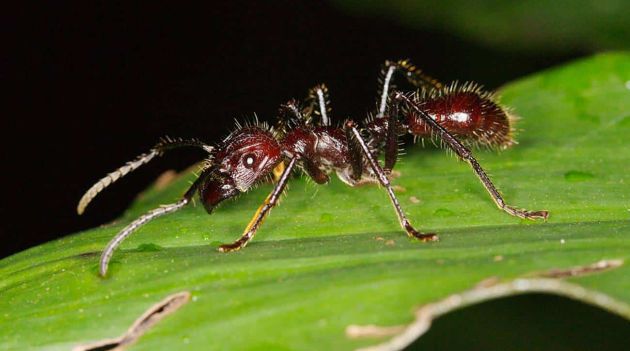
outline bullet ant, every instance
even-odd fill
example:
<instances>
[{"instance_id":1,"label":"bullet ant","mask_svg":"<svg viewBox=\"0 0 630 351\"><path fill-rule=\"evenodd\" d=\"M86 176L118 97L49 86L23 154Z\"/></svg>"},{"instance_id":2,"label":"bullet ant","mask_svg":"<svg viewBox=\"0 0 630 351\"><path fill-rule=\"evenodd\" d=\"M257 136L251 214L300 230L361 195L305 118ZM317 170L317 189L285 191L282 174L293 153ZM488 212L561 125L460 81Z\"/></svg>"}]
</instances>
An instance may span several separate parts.
<instances>
[{"instance_id":1,"label":"bullet ant","mask_svg":"<svg viewBox=\"0 0 630 351\"><path fill-rule=\"evenodd\" d=\"M404 213L390 183L389 176L397 161L399 136L408 133L417 138L437 138L460 158L469 164L498 207L511 215L527 219L547 219L548 211L528 211L507 205L498 191L466 145L506 148L513 145L513 117L508 110L499 104L494 94L473 83L445 85L426 75L405 59L397 62L386 61L381 72L379 100L376 113L366 119L361 128L353 120L347 120L340 126L331 125L328 92L323 84L311 89L304 105L293 99L279 108L279 119L274 129L259 123L239 127L217 146L210 146L196 139L163 139L147 153L143 154L101 179L86 192L78 204L77 211L81 215L92 199L105 188L122 177L169 150L182 147L194 147L204 149L208 154L198 177L179 201L150 211L127 225L109 242L100 259L100 275L106 276L109 261L115 250L132 232L153 219L178 210L189 204L196 191L209 215L219 203L247 191L256 183L266 179L273 173L277 174L275 187L255 213L241 237L232 243L221 245L218 251L227 252L236 251L246 246L253 237L269 212L275 206L296 166L318 184L328 183L330 173L335 172L339 179L350 186L372 183L380 184L387 192L402 227L410 237L427 242L439 240L435 233L420 233L411 224ZM401 74L416 90L409 92L395 90L392 84L395 74ZM382 153L384 160L382 167L378 160Z\"/></svg>"}]
</instances>

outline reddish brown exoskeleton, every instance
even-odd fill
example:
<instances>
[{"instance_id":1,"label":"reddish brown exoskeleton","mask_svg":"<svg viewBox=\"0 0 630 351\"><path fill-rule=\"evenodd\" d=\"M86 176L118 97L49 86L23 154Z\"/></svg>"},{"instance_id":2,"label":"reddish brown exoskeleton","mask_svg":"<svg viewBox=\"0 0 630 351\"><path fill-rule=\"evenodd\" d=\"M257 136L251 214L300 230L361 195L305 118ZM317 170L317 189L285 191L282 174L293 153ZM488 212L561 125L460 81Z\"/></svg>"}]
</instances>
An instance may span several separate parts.
<instances>
[{"instance_id":1,"label":"reddish brown exoskeleton","mask_svg":"<svg viewBox=\"0 0 630 351\"><path fill-rule=\"evenodd\" d=\"M528 219L547 219L548 211L529 211L515 208L506 204L498 191L466 145L478 145L505 149L513 144L513 119L508 111L497 102L495 96L473 83L445 85L425 75L407 61L384 63L380 81L381 91L375 115L367 118L363 127L348 119L340 126L331 125L327 88L321 85L312 88L304 106L293 100L281 106L277 125L273 128L260 124L239 127L222 142L213 147L196 140L164 139L149 151L103 178L88 190L79 203L77 210L80 215L92 199L108 185L168 150L186 146L202 148L209 153L199 176L178 202L152 210L123 228L110 242L103 252L100 261L100 275L105 276L111 256L120 243L134 231L156 217L179 210L190 202L196 191L209 214L223 201L248 191L254 184L268 178L275 170L279 170L274 189L259 208L240 238L232 243L219 246L222 253L242 249L251 240L269 212L277 203L293 171L297 167L319 184L326 184L333 172L345 183L352 186L368 183L382 184L388 194L402 227L409 236L424 241L435 241L438 237L432 233L421 233L412 226L400 206L388 177L396 162L398 154L398 137L408 133L417 138L436 138L469 164L498 207L511 215ZM401 74L417 89L409 93L392 89L392 80L396 74ZM382 167L377 159L382 155L385 160Z\"/></svg>"}]
</instances>

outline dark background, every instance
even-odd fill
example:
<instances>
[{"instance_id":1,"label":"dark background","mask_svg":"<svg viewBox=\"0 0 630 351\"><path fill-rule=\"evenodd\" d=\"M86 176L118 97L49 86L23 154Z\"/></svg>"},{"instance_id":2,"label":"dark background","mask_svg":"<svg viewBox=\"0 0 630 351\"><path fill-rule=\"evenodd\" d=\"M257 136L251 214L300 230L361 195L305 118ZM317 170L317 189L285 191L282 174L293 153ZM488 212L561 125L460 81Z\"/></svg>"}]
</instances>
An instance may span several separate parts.
<instances>
[{"instance_id":1,"label":"dark background","mask_svg":"<svg viewBox=\"0 0 630 351\"><path fill-rule=\"evenodd\" d=\"M204 156L197 151L186 150L174 152L134 173L99 196L80 218L74 209L83 192L98 179L148 149L162 136L197 137L212 144L228 133L235 119L251 118L256 113L262 120L273 120L278 106L292 97L302 98L308 88L319 82L326 82L332 92L333 117L361 119L375 104L376 77L384 59L411 58L426 71L443 80L474 80L494 89L504 82L586 54L579 50L553 54L536 51L530 53L491 49L437 30L414 30L376 16L348 15L328 3L296 1L251 2L232 2L205 7L195 7L179 4L136 7L107 2L89 4L56 2L11 9L4 14L5 51L2 62L7 112L2 115L2 193L0 234L2 239L0 258L49 240L110 221L120 215L137 194L166 169L184 169Z\"/></svg>"}]
</instances>

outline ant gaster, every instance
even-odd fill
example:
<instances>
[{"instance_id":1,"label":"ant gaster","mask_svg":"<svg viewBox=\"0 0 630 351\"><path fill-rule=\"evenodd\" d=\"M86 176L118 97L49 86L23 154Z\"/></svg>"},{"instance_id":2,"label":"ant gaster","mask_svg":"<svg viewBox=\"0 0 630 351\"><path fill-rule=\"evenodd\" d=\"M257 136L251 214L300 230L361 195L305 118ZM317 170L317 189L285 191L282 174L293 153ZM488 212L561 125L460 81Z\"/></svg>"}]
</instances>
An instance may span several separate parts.
<instances>
[{"instance_id":1,"label":"ant gaster","mask_svg":"<svg viewBox=\"0 0 630 351\"><path fill-rule=\"evenodd\" d=\"M437 138L460 158L469 164L498 207L511 215L527 219L547 219L549 212L523 210L507 205L498 191L466 145L506 148L513 145L513 115L497 102L496 96L473 83L445 85L426 75L405 59L397 62L386 61L381 72L379 100L376 113L366 119L362 127L348 119L340 127L331 124L327 89L323 84L312 88L304 106L293 100L280 107L278 124L273 128L259 123L239 127L214 148L196 139L163 139L149 151L104 177L88 190L80 201L77 210L80 215L92 199L102 190L120 178L167 151L178 147L196 147L204 150L209 154L198 177L179 201L150 211L127 225L109 242L100 259L100 274L105 277L111 256L120 243L137 229L154 218L177 211L189 203L197 191L208 214L212 212L219 203L249 190L254 184L268 178L273 172L277 174L275 187L258 209L239 240L219 247L220 252L231 252L245 247L255 234L269 212L277 203L294 169L299 168L318 184L326 184L332 171L345 183L352 186L368 183L378 183L386 190L402 227L409 236L424 241L435 241L439 238L435 234L418 232L408 220L390 184L389 176L397 161L399 136L408 133L417 138ZM398 73L417 89L410 92L397 91L392 85L393 79ZM378 161L382 154L384 159L383 167Z\"/></svg>"}]
</instances>

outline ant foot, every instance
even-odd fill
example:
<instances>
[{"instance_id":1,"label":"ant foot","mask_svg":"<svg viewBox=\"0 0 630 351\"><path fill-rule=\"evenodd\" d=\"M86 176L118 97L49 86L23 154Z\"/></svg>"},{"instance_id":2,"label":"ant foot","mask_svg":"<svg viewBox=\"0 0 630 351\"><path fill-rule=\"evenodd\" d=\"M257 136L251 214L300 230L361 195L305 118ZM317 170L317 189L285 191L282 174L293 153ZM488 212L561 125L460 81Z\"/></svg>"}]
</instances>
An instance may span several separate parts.
<instances>
[{"instance_id":1,"label":"ant foot","mask_svg":"<svg viewBox=\"0 0 630 351\"><path fill-rule=\"evenodd\" d=\"M235 242L230 244L226 244L220 245L218 249L219 251L224 253L237 251L241 249L241 248L245 246L239 241L237 241Z\"/></svg>"},{"instance_id":2,"label":"ant foot","mask_svg":"<svg viewBox=\"0 0 630 351\"><path fill-rule=\"evenodd\" d=\"M423 242L430 242L439 241L439 238L437 234L433 233L422 233L416 232L412 234L411 235L411 236Z\"/></svg>"},{"instance_id":3,"label":"ant foot","mask_svg":"<svg viewBox=\"0 0 630 351\"><path fill-rule=\"evenodd\" d=\"M549 212L545 210L536 211L532 211L517 209L510 206L506 206L505 210L509 213L520 218L532 220L540 219L547 220L549 216Z\"/></svg>"},{"instance_id":4,"label":"ant foot","mask_svg":"<svg viewBox=\"0 0 630 351\"><path fill-rule=\"evenodd\" d=\"M412 227L408 222L405 222L404 225L405 229L410 237L412 237L417 239L423 242L430 242L439 241L439 237L434 233L423 233L419 232Z\"/></svg>"},{"instance_id":5,"label":"ant foot","mask_svg":"<svg viewBox=\"0 0 630 351\"><path fill-rule=\"evenodd\" d=\"M534 220L535 219L542 219L545 221L547 220L549 216L549 212L545 210L540 210L542 211L527 211L527 218L530 219Z\"/></svg>"}]
</instances>

